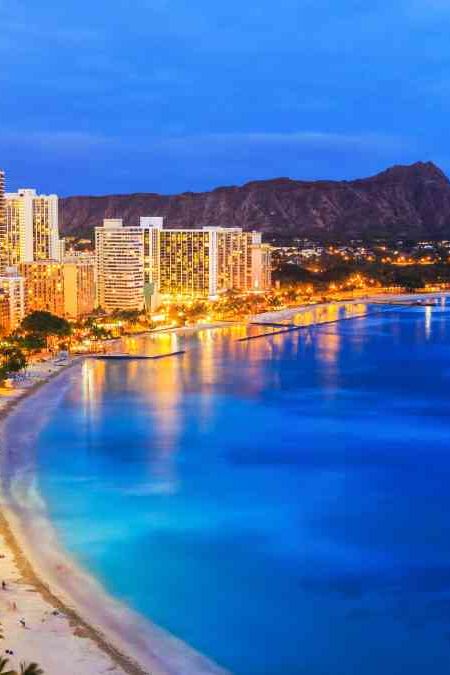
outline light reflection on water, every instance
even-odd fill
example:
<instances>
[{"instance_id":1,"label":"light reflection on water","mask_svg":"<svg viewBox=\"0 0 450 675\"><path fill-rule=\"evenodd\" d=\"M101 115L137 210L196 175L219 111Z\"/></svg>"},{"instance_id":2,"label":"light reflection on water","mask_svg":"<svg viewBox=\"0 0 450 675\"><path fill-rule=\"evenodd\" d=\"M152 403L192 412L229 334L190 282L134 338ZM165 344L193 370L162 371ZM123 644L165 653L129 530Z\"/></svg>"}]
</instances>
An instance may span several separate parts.
<instances>
[{"instance_id":1,"label":"light reflection on water","mask_svg":"<svg viewBox=\"0 0 450 675\"><path fill-rule=\"evenodd\" d=\"M117 351L159 354L186 348L186 354L160 361L85 362L81 381L70 389L39 441L40 483L65 545L80 561L94 571L111 592L225 666L244 675L357 675L445 673L450 671L449 621L446 612L450 589L448 415L450 320L444 307L391 309L384 317L379 308L360 304L309 311L299 316L300 331L242 342L238 338L270 332L266 327L236 327L174 337L172 333L126 341ZM337 318L368 312L366 318L334 323ZM318 317L326 326L314 327L310 322ZM79 490L80 478L88 479L86 490Z\"/></svg>"}]
</instances>

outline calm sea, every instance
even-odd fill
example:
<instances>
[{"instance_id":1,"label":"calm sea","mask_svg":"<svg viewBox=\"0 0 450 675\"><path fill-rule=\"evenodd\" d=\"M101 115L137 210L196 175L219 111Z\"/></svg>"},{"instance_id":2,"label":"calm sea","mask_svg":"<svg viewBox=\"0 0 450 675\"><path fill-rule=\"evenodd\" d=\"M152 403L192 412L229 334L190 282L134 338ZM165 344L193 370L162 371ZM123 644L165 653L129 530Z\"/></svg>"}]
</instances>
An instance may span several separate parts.
<instances>
[{"instance_id":1,"label":"calm sea","mask_svg":"<svg viewBox=\"0 0 450 675\"><path fill-rule=\"evenodd\" d=\"M52 519L68 552L99 579L110 593L231 671L241 675L442 675L450 673L450 308L437 308L368 307L378 312L367 317L246 342L237 341L248 333L241 327L176 337L170 334L128 341L123 348L152 355L186 348L186 355L159 361L85 362L38 436L38 480ZM322 319L334 319L336 309Z\"/></svg>"}]
</instances>

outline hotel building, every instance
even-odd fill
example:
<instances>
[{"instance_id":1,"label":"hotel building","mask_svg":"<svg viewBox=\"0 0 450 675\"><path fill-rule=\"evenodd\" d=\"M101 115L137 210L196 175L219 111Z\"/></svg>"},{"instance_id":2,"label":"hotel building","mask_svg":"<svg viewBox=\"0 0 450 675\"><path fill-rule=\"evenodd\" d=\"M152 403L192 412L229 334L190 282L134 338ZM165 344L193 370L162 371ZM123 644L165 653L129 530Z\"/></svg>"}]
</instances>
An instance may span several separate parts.
<instances>
[{"instance_id":1,"label":"hotel building","mask_svg":"<svg viewBox=\"0 0 450 675\"><path fill-rule=\"evenodd\" d=\"M185 230L163 229L161 219L157 223L149 221L156 219L141 218L141 225L152 230L151 242L152 248L148 256L151 261L151 279L156 285L161 296L204 297L213 298L220 294L232 289L240 292L263 291L270 288L270 248L262 245L261 234L257 232L244 232L239 228L209 227Z\"/></svg>"},{"instance_id":2,"label":"hotel building","mask_svg":"<svg viewBox=\"0 0 450 675\"><path fill-rule=\"evenodd\" d=\"M6 333L14 330L21 322L25 315L25 299L24 278L18 274L17 268L11 267L5 270L3 275L0 276L0 291L3 297L3 302L6 298L8 305L8 319Z\"/></svg>"},{"instance_id":3,"label":"hotel building","mask_svg":"<svg viewBox=\"0 0 450 675\"><path fill-rule=\"evenodd\" d=\"M0 170L0 274L3 273L7 264L6 245L6 220L5 197L5 176L4 171Z\"/></svg>"},{"instance_id":4,"label":"hotel building","mask_svg":"<svg viewBox=\"0 0 450 675\"><path fill-rule=\"evenodd\" d=\"M45 260L40 261L21 263L19 267L21 275L25 278L25 308L26 314L36 311L47 311L60 316L64 316L64 286L63 265L56 261Z\"/></svg>"},{"instance_id":5,"label":"hotel building","mask_svg":"<svg viewBox=\"0 0 450 675\"><path fill-rule=\"evenodd\" d=\"M271 247L266 244L262 244L261 239L259 244L252 247L252 290L257 291L262 291L269 290L272 286L272 258Z\"/></svg>"},{"instance_id":6,"label":"hotel building","mask_svg":"<svg viewBox=\"0 0 450 675\"><path fill-rule=\"evenodd\" d=\"M105 219L102 227L97 227L95 231L97 296L97 306L109 312L117 310L141 310L144 306L144 253L146 234L148 240L149 228L141 227L124 227L121 219Z\"/></svg>"},{"instance_id":7,"label":"hotel building","mask_svg":"<svg viewBox=\"0 0 450 675\"><path fill-rule=\"evenodd\" d=\"M58 212L58 197L54 195L38 195L35 189L21 189L14 193L5 193L6 227L5 238L7 265L15 265L42 260L60 260L61 247L59 237Z\"/></svg>"},{"instance_id":8,"label":"hotel building","mask_svg":"<svg viewBox=\"0 0 450 675\"><path fill-rule=\"evenodd\" d=\"M65 258L62 266L63 272L64 315L70 319L77 319L93 312L95 305L95 258L94 254L84 253Z\"/></svg>"},{"instance_id":9,"label":"hotel building","mask_svg":"<svg viewBox=\"0 0 450 675\"><path fill-rule=\"evenodd\" d=\"M38 261L30 263L21 263L20 268L25 280L25 308L27 314L33 311L45 311L74 320L89 314L95 309L94 257L90 255L66 258L63 263L56 261Z\"/></svg>"},{"instance_id":10,"label":"hotel building","mask_svg":"<svg viewBox=\"0 0 450 675\"><path fill-rule=\"evenodd\" d=\"M10 320L9 299L7 295L0 289L0 337L6 335L10 332Z\"/></svg>"},{"instance_id":11,"label":"hotel building","mask_svg":"<svg viewBox=\"0 0 450 675\"><path fill-rule=\"evenodd\" d=\"M97 305L107 311L139 309L156 302L158 296L189 298L213 298L222 293L232 289L243 292L263 291L270 287L270 249L261 244L261 235L256 232L247 233L238 228L206 227L202 229L174 230L163 228L163 219L146 217L140 219L140 227L124 227L121 220L105 220L103 226L96 228Z\"/></svg>"}]
</instances>

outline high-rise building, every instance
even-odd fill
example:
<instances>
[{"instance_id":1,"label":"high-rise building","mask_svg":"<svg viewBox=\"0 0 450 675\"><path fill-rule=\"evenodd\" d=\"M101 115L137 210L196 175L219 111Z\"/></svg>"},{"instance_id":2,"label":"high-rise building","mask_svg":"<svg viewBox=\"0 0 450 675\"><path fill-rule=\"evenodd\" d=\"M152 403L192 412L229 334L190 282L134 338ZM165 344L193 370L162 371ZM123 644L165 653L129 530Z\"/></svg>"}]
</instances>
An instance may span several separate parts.
<instances>
[{"instance_id":1,"label":"high-rise building","mask_svg":"<svg viewBox=\"0 0 450 675\"><path fill-rule=\"evenodd\" d=\"M261 236L258 232L259 242L253 242L252 251L252 290L256 292L269 290L272 285L272 257L271 248L269 245L261 243Z\"/></svg>"},{"instance_id":2,"label":"high-rise building","mask_svg":"<svg viewBox=\"0 0 450 675\"><path fill-rule=\"evenodd\" d=\"M62 266L63 270L64 313L67 318L74 319L90 314L94 310L95 304L95 281L94 277L95 261L95 255L87 253L84 253L65 258Z\"/></svg>"},{"instance_id":3,"label":"high-rise building","mask_svg":"<svg viewBox=\"0 0 450 675\"><path fill-rule=\"evenodd\" d=\"M0 290L4 299L6 298L8 302L8 319L7 332L14 330L21 322L25 315L25 301L24 278L19 275L17 268L13 267L5 268L4 272L0 277Z\"/></svg>"},{"instance_id":4,"label":"high-rise building","mask_svg":"<svg viewBox=\"0 0 450 675\"><path fill-rule=\"evenodd\" d=\"M9 297L4 291L0 289L0 336L8 335L10 331L10 308Z\"/></svg>"},{"instance_id":5,"label":"high-rise building","mask_svg":"<svg viewBox=\"0 0 450 675\"><path fill-rule=\"evenodd\" d=\"M243 292L263 291L270 287L270 249L261 244L261 235L256 232L245 233L239 228L205 227L201 229L177 230L163 228L163 218L140 218L140 227L124 227L122 220L105 220L103 227L96 228L97 305L108 311L124 309L142 309L144 305L149 306L148 296L155 298L159 294L170 297L211 298L231 289Z\"/></svg>"},{"instance_id":6,"label":"high-rise building","mask_svg":"<svg viewBox=\"0 0 450 675\"><path fill-rule=\"evenodd\" d=\"M58 197L54 195L40 195L33 189L21 189L14 193L6 193L5 197L6 223L6 256L8 265L14 265L42 260L60 260L61 254L61 247L59 237L58 212Z\"/></svg>"},{"instance_id":7,"label":"high-rise building","mask_svg":"<svg viewBox=\"0 0 450 675\"><path fill-rule=\"evenodd\" d=\"M34 311L47 311L60 316L64 316L64 282L63 265L56 261L46 260L22 263L19 267L21 273L25 280L25 310L27 314Z\"/></svg>"},{"instance_id":8,"label":"high-rise building","mask_svg":"<svg viewBox=\"0 0 450 675\"><path fill-rule=\"evenodd\" d=\"M144 271L144 247L150 231L148 227L124 227L121 219L105 219L102 227L97 227L95 231L97 295L97 305L106 311L123 310L143 310L145 300L144 295L145 276Z\"/></svg>"},{"instance_id":9,"label":"high-rise building","mask_svg":"<svg viewBox=\"0 0 450 675\"><path fill-rule=\"evenodd\" d=\"M62 262L47 260L21 264L20 268L25 280L25 308L27 314L34 311L46 311L75 320L92 312L95 304L94 256L87 254L67 258Z\"/></svg>"},{"instance_id":10,"label":"high-rise building","mask_svg":"<svg viewBox=\"0 0 450 675\"><path fill-rule=\"evenodd\" d=\"M217 294L217 234L212 229L206 229L200 230L159 230L159 254L157 263L158 289L162 295L201 297L213 296Z\"/></svg>"},{"instance_id":11,"label":"high-rise building","mask_svg":"<svg viewBox=\"0 0 450 675\"><path fill-rule=\"evenodd\" d=\"M204 297L213 297L232 289L242 292L261 291L270 288L270 249L262 244L260 232L243 232L240 228L206 227L202 229L176 230L154 226L152 252L153 281L157 282L158 292L163 296ZM157 234L155 243L155 229Z\"/></svg>"},{"instance_id":12,"label":"high-rise building","mask_svg":"<svg viewBox=\"0 0 450 675\"><path fill-rule=\"evenodd\" d=\"M6 220L5 197L5 176L4 171L0 170L0 275L4 272L6 266L7 266L6 243Z\"/></svg>"}]
</instances>

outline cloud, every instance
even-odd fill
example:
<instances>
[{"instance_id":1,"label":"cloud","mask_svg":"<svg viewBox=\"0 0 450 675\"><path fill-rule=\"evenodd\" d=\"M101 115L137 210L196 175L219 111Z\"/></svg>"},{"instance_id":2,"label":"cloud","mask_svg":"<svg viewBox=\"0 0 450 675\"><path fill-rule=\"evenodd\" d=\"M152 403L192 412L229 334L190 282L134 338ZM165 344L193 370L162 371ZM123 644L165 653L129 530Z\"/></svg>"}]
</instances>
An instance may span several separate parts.
<instances>
[{"instance_id":1,"label":"cloud","mask_svg":"<svg viewBox=\"0 0 450 675\"><path fill-rule=\"evenodd\" d=\"M25 133L20 133L15 131L5 132L0 129L0 151L7 152L15 149L25 152L37 151L59 155L63 154L68 160L73 155L92 151L101 147L114 146L115 144L114 139L99 135L76 131L37 131Z\"/></svg>"},{"instance_id":2,"label":"cloud","mask_svg":"<svg viewBox=\"0 0 450 675\"><path fill-rule=\"evenodd\" d=\"M68 130L51 132L47 130L21 134L0 129L0 162L7 171L9 190L24 185L36 185L39 189L63 194L111 192L155 191L164 193L210 189L220 185L285 176L308 179L325 178L347 178L373 173L398 160L406 162L415 160L420 156L410 139L374 133L353 134L319 131L298 131L290 133L253 131L249 132L231 133L118 136Z\"/></svg>"},{"instance_id":3,"label":"cloud","mask_svg":"<svg viewBox=\"0 0 450 675\"><path fill-rule=\"evenodd\" d=\"M214 133L193 135L185 134L129 137L125 138L72 130L60 131L36 131L29 133L5 132L0 132L0 151L5 155L11 154L16 150L19 155L33 152L42 153L48 158L70 160L88 156L93 163L100 158L116 157L127 164L157 159L162 163L195 161L209 167L214 163L221 162L225 165L254 161L270 164L284 157L289 160L297 156L310 157L326 155L333 157L341 155L363 155L369 153L380 156L400 154L412 149L413 144L410 139L374 133L351 134L317 131L265 132Z\"/></svg>"},{"instance_id":4,"label":"cloud","mask_svg":"<svg viewBox=\"0 0 450 675\"><path fill-rule=\"evenodd\" d=\"M296 131L291 133L275 132L261 132L219 133L184 136L162 139L156 144L161 147L182 152L201 152L215 150L247 148L250 150L278 148L283 149L292 148L290 149L345 150L362 151L378 149L393 150L406 147L407 143L405 139L376 133L358 134L337 133L317 131Z\"/></svg>"}]
</instances>

